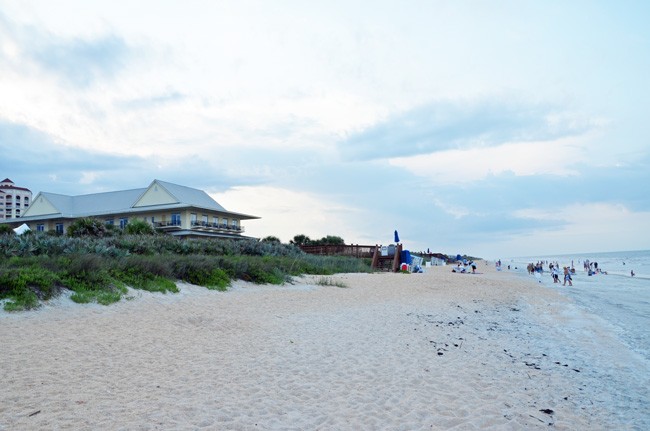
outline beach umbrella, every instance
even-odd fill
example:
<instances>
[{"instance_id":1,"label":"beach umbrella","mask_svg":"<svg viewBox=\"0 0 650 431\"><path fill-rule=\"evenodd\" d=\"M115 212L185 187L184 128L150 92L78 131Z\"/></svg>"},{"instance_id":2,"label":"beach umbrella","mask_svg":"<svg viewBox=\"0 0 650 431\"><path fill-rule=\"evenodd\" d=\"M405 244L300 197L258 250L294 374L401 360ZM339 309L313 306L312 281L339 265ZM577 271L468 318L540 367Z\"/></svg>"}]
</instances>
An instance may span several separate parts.
<instances>
[{"instance_id":1,"label":"beach umbrella","mask_svg":"<svg viewBox=\"0 0 650 431\"><path fill-rule=\"evenodd\" d=\"M396 229L394 232L394 241L395 243L399 243L400 239L399 238L398 232Z\"/></svg>"}]
</instances>

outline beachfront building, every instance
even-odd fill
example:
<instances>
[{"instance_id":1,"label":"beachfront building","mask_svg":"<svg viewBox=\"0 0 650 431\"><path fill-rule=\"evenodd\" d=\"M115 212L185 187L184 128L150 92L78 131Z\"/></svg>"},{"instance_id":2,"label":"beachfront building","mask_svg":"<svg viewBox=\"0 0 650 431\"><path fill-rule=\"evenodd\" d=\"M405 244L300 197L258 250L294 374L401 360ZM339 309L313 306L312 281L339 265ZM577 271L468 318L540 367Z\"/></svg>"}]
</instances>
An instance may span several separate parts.
<instances>
[{"instance_id":1,"label":"beachfront building","mask_svg":"<svg viewBox=\"0 0 650 431\"><path fill-rule=\"evenodd\" d=\"M0 183L0 223L3 223L9 219L21 217L31 204L32 196L32 192L26 188L16 186L8 177Z\"/></svg>"},{"instance_id":2,"label":"beachfront building","mask_svg":"<svg viewBox=\"0 0 650 431\"><path fill-rule=\"evenodd\" d=\"M38 193L27 210L17 219L6 220L13 228L26 223L32 231L53 231L59 234L65 233L69 225L80 218L92 217L123 228L132 220L139 219L146 221L161 231L178 237L202 237L243 238L244 227L240 224L244 220L258 219L260 217L227 211L204 191L155 179L147 188L71 196L47 192Z\"/></svg>"}]
</instances>

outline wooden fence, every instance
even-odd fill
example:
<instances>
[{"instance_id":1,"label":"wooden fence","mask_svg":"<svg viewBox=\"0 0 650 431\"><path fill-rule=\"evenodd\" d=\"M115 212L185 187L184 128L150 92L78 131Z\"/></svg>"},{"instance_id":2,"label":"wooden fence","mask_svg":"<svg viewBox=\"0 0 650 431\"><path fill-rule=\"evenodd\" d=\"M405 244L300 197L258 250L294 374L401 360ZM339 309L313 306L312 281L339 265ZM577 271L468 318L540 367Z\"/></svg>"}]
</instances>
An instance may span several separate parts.
<instances>
[{"instance_id":1,"label":"wooden fence","mask_svg":"<svg viewBox=\"0 0 650 431\"><path fill-rule=\"evenodd\" d=\"M364 245L353 244L349 245L309 245L307 246L303 245L299 248L305 253L318 255L334 255L347 256L359 258L372 258L376 249L377 245Z\"/></svg>"},{"instance_id":2,"label":"wooden fence","mask_svg":"<svg viewBox=\"0 0 650 431\"><path fill-rule=\"evenodd\" d=\"M300 249L305 253L317 255L326 255L330 256L334 255L361 258L372 258L372 268L378 270L395 272L399 270L400 259L402 248L402 244L398 244L390 255L381 256L381 247L377 245L359 245L352 244L350 245L318 245L300 246ZM413 253L421 256L426 260L431 260L431 258L438 258L448 263L449 257L440 253Z\"/></svg>"}]
</instances>

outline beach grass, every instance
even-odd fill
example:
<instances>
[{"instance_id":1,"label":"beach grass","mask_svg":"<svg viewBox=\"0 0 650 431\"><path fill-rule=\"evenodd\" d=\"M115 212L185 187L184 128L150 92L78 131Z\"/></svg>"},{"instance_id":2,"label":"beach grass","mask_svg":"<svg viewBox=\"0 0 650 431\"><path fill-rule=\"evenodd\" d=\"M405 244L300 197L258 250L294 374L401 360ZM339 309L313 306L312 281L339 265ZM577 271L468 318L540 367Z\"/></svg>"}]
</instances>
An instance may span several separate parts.
<instances>
[{"instance_id":1,"label":"beach grass","mask_svg":"<svg viewBox=\"0 0 650 431\"><path fill-rule=\"evenodd\" d=\"M184 240L163 236L135 235L101 238L54 237L36 233L22 237L9 235L0 235L0 256L7 258L0 262L0 297L7 311L31 310L65 290L72 291L71 300L80 303L94 302L105 305L120 301L128 291L128 287L162 293L178 293L177 282L182 281L220 291L226 291L233 280L242 280L258 284L282 285L294 276L306 274L323 276L346 272L372 272L369 260L349 257L308 255L293 245L247 240ZM330 280L325 285L341 286Z\"/></svg>"},{"instance_id":2,"label":"beach grass","mask_svg":"<svg viewBox=\"0 0 650 431\"><path fill-rule=\"evenodd\" d=\"M330 277L320 277L316 282L317 285L324 286L333 286L343 288L345 288L350 287L344 283L343 282L334 280Z\"/></svg>"}]
</instances>

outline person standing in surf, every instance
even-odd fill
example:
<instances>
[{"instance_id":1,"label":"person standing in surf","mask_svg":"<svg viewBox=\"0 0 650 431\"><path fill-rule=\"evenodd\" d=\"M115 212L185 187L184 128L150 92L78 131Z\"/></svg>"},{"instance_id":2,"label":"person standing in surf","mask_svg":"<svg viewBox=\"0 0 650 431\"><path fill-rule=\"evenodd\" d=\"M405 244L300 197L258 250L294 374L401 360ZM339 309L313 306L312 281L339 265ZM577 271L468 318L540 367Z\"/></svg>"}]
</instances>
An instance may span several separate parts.
<instances>
[{"instance_id":1,"label":"person standing in surf","mask_svg":"<svg viewBox=\"0 0 650 431\"><path fill-rule=\"evenodd\" d=\"M572 280L570 272L568 267L564 267L564 281L563 286L566 286L567 281L569 284L569 286L572 286Z\"/></svg>"}]
</instances>

